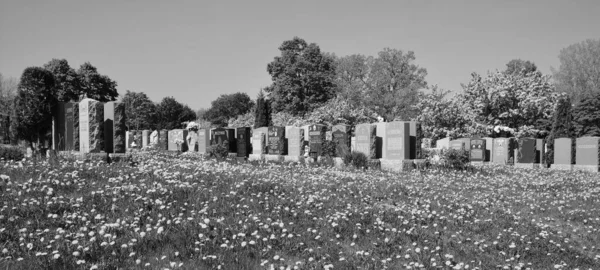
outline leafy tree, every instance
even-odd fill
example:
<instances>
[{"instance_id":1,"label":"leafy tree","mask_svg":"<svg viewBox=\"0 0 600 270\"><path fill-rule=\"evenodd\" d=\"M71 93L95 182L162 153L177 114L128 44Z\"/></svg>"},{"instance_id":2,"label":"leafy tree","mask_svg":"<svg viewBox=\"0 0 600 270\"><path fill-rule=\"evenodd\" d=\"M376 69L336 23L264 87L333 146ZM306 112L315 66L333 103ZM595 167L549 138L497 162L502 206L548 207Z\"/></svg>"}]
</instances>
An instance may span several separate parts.
<instances>
[{"instance_id":1,"label":"leafy tree","mask_svg":"<svg viewBox=\"0 0 600 270\"><path fill-rule=\"evenodd\" d=\"M117 83L109 78L108 76L102 75L97 72L97 68L93 66L88 62L82 64L77 72L80 81L82 94L83 94L89 98L97 100L101 102L115 101L119 94L116 89Z\"/></svg>"},{"instance_id":2,"label":"leafy tree","mask_svg":"<svg viewBox=\"0 0 600 270\"><path fill-rule=\"evenodd\" d=\"M537 71L537 67L533 62L521 60L522 59L513 59L506 64L507 68L504 73L511 74L516 74L514 73L522 74L526 74L528 73Z\"/></svg>"},{"instance_id":3,"label":"leafy tree","mask_svg":"<svg viewBox=\"0 0 600 270\"><path fill-rule=\"evenodd\" d=\"M422 124L423 137L432 139L432 141L447 137L456 138L469 136L477 132L473 130L474 124L472 117L465 108L464 104L459 97L449 98L445 98L449 91L441 89L434 85L429 93L422 95L415 107L420 113L416 120Z\"/></svg>"},{"instance_id":4,"label":"leafy tree","mask_svg":"<svg viewBox=\"0 0 600 270\"><path fill-rule=\"evenodd\" d=\"M414 52L410 51L406 53L396 49L384 48L376 58L359 55L351 55L337 59L336 82L339 86L338 95L357 105L365 105L371 108L381 116L389 120L400 119L407 120L415 118L418 114L413 105L417 103L419 98L421 89L426 88L427 84L425 80L426 70L413 63L416 59Z\"/></svg>"},{"instance_id":5,"label":"leafy tree","mask_svg":"<svg viewBox=\"0 0 600 270\"><path fill-rule=\"evenodd\" d=\"M600 93L596 93L595 95L581 101L573 108L573 116L575 132L575 137L590 136L600 136Z\"/></svg>"},{"instance_id":6,"label":"leafy tree","mask_svg":"<svg viewBox=\"0 0 600 270\"><path fill-rule=\"evenodd\" d=\"M335 67L334 61L332 57L321 52L319 46L314 43L308 44L301 38L295 37L291 40L285 41L279 48L281 55L274 58L272 62L268 64L267 69L273 80L271 87L265 88L265 91L270 94L270 100L274 112L286 111L294 115L303 115L324 103L335 96L335 87L334 83Z\"/></svg>"},{"instance_id":7,"label":"leafy tree","mask_svg":"<svg viewBox=\"0 0 600 270\"><path fill-rule=\"evenodd\" d=\"M552 164L554 156L554 140L560 138L573 138L573 125L572 106L570 98L565 95L558 100L553 117L553 121L552 128L550 134L547 139L547 147L546 158L547 164Z\"/></svg>"},{"instance_id":8,"label":"leafy tree","mask_svg":"<svg viewBox=\"0 0 600 270\"><path fill-rule=\"evenodd\" d=\"M473 120L483 127L490 127L501 126L514 129L514 135L535 137L546 136L552 122L546 120L551 119L559 94L555 92L554 86L550 81L550 77L543 75L539 72L509 74L498 72L489 72L485 79L473 72L470 83L463 85L464 92L460 97L469 112L474 114Z\"/></svg>"},{"instance_id":9,"label":"leafy tree","mask_svg":"<svg viewBox=\"0 0 600 270\"><path fill-rule=\"evenodd\" d=\"M15 103L15 109L16 121L11 121L15 126L18 138L28 142L32 150L36 151L34 144L37 144L39 148L41 143L46 142L47 134L51 132L52 112L57 103L55 89L55 82L53 74L45 69L38 67L29 67L24 70L18 88L18 92Z\"/></svg>"},{"instance_id":10,"label":"leafy tree","mask_svg":"<svg viewBox=\"0 0 600 270\"><path fill-rule=\"evenodd\" d=\"M67 60L63 59L53 59L47 63L43 66L46 70L50 71L54 76L56 83L57 90L56 91L56 97L59 102L79 101L79 98L81 94L81 84L79 76L75 70L69 66Z\"/></svg>"},{"instance_id":11,"label":"leafy tree","mask_svg":"<svg viewBox=\"0 0 600 270\"><path fill-rule=\"evenodd\" d=\"M254 128L266 127L270 125L271 121L271 111L270 104L269 100L267 100L263 92L263 90L261 90L258 95L257 100L257 102L255 112L255 119Z\"/></svg>"},{"instance_id":12,"label":"leafy tree","mask_svg":"<svg viewBox=\"0 0 600 270\"><path fill-rule=\"evenodd\" d=\"M254 125L255 121L255 116L254 112L248 112L248 113L240 115L239 115L235 118L233 118L229 119L228 124L227 126L231 128L246 127L251 127Z\"/></svg>"},{"instance_id":13,"label":"leafy tree","mask_svg":"<svg viewBox=\"0 0 600 270\"><path fill-rule=\"evenodd\" d=\"M17 91L17 81L13 78L4 78L0 72L0 114L7 115L13 115L13 104Z\"/></svg>"},{"instance_id":14,"label":"leafy tree","mask_svg":"<svg viewBox=\"0 0 600 270\"><path fill-rule=\"evenodd\" d=\"M203 108L201 108L196 111L196 118L199 119L204 119L204 116L208 110L209 109Z\"/></svg>"},{"instance_id":15,"label":"leafy tree","mask_svg":"<svg viewBox=\"0 0 600 270\"><path fill-rule=\"evenodd\" d=\"M558 70L552 69L557 88L563 90L568 93L574 103L577 103L583 99L592 97L595 93L600 92L600 61L600 39L596 40L589 39L579 43L573 44L561 50L559 55L560 65Z\"/></svg>"},{"instance_id":16,"label":"leafy tree","mask_svg":"<svg viewBox=\"0 0 600 270\"><path fill-rule=\"evenodd\" d=\"M156 129L156 119L157 117L156 106L149 98L145 93L141 92L134 92L127 90L121 101L125 105L126 121L126 125L129 130L133 130Z\"/></svg>"},{"instance_id":17,"label":"leafy tree","mask_svg":"<svg viewBox=\"0 0 600 270\"><path fill-rule=\"evenodd\" d=\"M339 124L346 124L352 126L363 123L371 123L377 121L377 113L363 105L356 105L340 97L333 98L319 108L317 108L306 117L307 123L317 123L324 124L328 126L331 126Z\"/></svg>"},{"instance_id":18,"label":"leafy tree","mask_svg":"<svg viewBox=\"0 0 600 270\"><path fill-rule=\"evenodd\" d=\"M215 100L211 102L211 108L207 110L204 116L205 119L213 123L213 125L221 126L226 126L230 118L234 118L245 113L249 112L254 105L254 101L245 93L238 92L233 94L225 94L221 95Z\"/></svg>"},{"instance_id":19,"label":"leafy tree","mask_svg":"<svg viewBox=\"0 0 600 270\"><path fill-rule=\"evenodd\" d=\"M167 130L183 128L184 122L194 121L196 115L194 111L186 105L184 105L178 102L172 97L166 97L156 106L157 118L157 129L169 129Z\"/></svg>"}]
</instances>

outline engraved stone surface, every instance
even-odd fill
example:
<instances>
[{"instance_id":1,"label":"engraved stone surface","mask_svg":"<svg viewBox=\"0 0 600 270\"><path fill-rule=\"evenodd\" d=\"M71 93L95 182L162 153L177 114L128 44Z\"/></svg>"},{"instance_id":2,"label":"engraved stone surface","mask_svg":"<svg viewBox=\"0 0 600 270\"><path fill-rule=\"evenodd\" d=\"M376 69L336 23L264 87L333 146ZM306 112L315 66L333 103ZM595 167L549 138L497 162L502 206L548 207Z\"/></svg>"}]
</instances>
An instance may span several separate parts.
<instances>
[{"instance_id":1,"label":"engraved stone surface","mask_svg":"<svg viewBox=\"0 0 600 270\"><path fill-rule=\"evenodd\" d=\"M253 130L252 135L252 153L257 155L266 154L267 152L267 139L266 137L268 133L268 127L260 127L262 128L257 128Z\"/></svg>"},{"instance_id":2,"label":"engraved stone surface","mask_svg":"<svg viewBox=\"0 0 600 270\"><path fill-rule=\"evenodd\" d=\"M79 104L79 120L80 142L80 153L98 153L104 150L103 147L104 146L103 139L104 136L103 131L104 116L103 118L104 104L93 99L85 98Z\"/></svg>"},{"instance_id":3,"label":"engraved stone surface","mask_svg":"<svg viewBox=\"0 0 600 270\"><path fill-rule=\"evenodd\" d=\"M285 155L285 127L272 126L268 128L268 154L271 155Z\"/></svg>"},{"instance_id":4,"label":"engraved stone surface","mask_svg":"<svg viewBox=\"0 0 600 270\"><path fill-rule=\"evenodd\" d=\"M409 128L410 130L410 122L396 121L387 123L384 141L385 149L385 159L392 160L401 160L410 159L410 149L411 145Z\"/></svg>"},{"instance_id":5,"label":"engraved stone surface","mask_svg":"<svg viewBox=\"0 0 600 270\"><path fill-rule=\"evenodd\" d=\"M304 139L304 129L302 129L297 127L289 126L291 127L286 127L286 131L285 135L287 140L288 151L288 155L291 156L302 156L304 153L303 149Z\"/></svg>"},{"instance_id":6,"label":"engraved stone surface","mask_svg":"<svg viewBox=\"0 0 600 270\"><path fill-rule=\"evenodd\" d=\"M309 134L308 132L309 146L310 150L309 154L312 158L316 158L322 155L322 145L326 138L326 126L324 125L314 124L309 126Z\"/></svg>"},{"instance_id":7,"label":"engraved stone surface","mask_svg":"<svg viewBox=\"0 0 600 270\"><path fill-rule=\"evenodd\" d=\"M104 142L105 152L110 153L125 153L126 149L126 132L125 111L124 104L119 102L108 102L104 104Z\"/></svg>"},{"instance_id":8,"label":"engraved stone surface","mask_svg":"<svg viewBox=\"0 0 600 270\"><path fill-rule=\"evenodd\" d=\"M188 150L186 140L187 134L187 130L183 129L173 129L175 130L170 130L168 133L168 150L171 151L180 151L184 152Z\"/></svg>"},{"instance_id":9,"label":"engraved stone surface","mask_svg":"<svg viewBox=\"0 0 600 270\"><path fill-rule=\"evenodd\" d=\"M336 157L342 157L342 154L346 152L350 152L351 146L351 129L349 125L336 125L332 127L332 140L336 142L337 146L336 147Z\"/></svg>"},{"instance_id":10,"label":"engraved stone surface","mask_svg":"<svg viewBox=\"0 0 600 270\"><path fill-rule=\"evenodd\" d=\"M370 124L360 124L356 126L355 138L355 145L356 151L364 153L368 158L374 159L376 156L376 127Z\"/></svg>"},{"instance_id":11,"label":"engraved stone surface","mask_svg":"<svg viewBox=\"0 0 600 270\"><path fill-rule=\"evenodd\" d=\"M198 131L198 152L201 153L207 153L207 148L210 144L210 129L206 128L200 128Z\"/></svg>"},{"instance_id":12,"label":"engraved stone surface","mask_svg":"<svg viewBox=\"0 0 600 270\"><path fill-rule=\"evenodd\" d=\"M251 146L250 139L251 139L250 132L250 128L248 127L240 127L236 129L237 153L237 157L247 157L250 153Z\"/></svg>"},{"instance_id":13,"label":"engraved stone surface","mask_svg":"<svg viewBox=\"0 0 600 270\"><path fill-rule=\"evenodd\" d=\"M515 138L495 138L493 148L493 163L500 164L509 164L514 161L513 151L515 147Z\"/></svg>"},{"instance_id":14,"label":"engraved stone surface","mask_svg":"<svg viewBox=\"0 0 600 270\"><path fill-rule=\"evenodd\" d=\"M470 149L470 161L479 162L487 161L486 142L488 142L484 139L480 138L472 138L470 144L471 148Z\"/></svg>"},{"instance_id":15,"label":"engraved stone surface","mask_svg":"<svg viewBox=\"0 0 600 270\"><path fill-rule=\"evenodd\" d=\"M159 149L162 150L170 150L168 149L169 141L168 134L168 130L160 130L158 133L158 139Z\"/></svg>"},{"instance_id":16,"label":"engraved stone surface","mask_svg":"<svg viewBox=\"0 0 600 270\"><path fill-rule=\"evenodd\" d=\"M572 156L573 146L574 143L572 138L556 138L554 144L554 164L567 165L571 165L575 163L575 160L572 160Z\"/></svg>"}]
</instances>

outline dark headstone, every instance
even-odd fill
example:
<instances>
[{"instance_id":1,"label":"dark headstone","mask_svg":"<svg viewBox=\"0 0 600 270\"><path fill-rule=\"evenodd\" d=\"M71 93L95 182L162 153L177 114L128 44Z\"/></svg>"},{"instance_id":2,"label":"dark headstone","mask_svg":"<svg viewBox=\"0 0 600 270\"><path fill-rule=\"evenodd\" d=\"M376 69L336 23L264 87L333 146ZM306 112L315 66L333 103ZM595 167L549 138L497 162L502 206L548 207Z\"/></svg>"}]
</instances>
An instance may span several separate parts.
<instances>
[{"instance_id":1,"label":"dark headstone","mask_svg":"<svg viewBox=\"0 0 600 270\"><path fill-rule=\"evenodd\" d=\"M53 135L52 139L53 139L53 150L64 151L66 148L66 130L65 107L66 103L60 102L54 107L53 118L53 125L52 129Z\"/></svg>"},{"instance_id":2,"label":"dark headstone","mask_svg":"<svg viewBox=\"0 0 600 270\"><path fill-rule=\"evenodd\" d=\"M168 150L171 151L180 151L184 152L188 150L188 147L186 141L187 133L188 131L184 129L173 129L175 130L170 130L168 133Z\"/></svg>"},{"instance_id":3,"label":"dark headstone","mask_svg":"<svg viewBox=\"0 0 600 270\"><path fill-rule=\"evenodd\" d=\"M104 122L104 117L103 115L104 107L103 103L97 101L92 99L86 98L79 103L79 117L80 151L82 153L98 153L104 150L103 134Z\"/></svg>"},{"instance_id":4,"label":"dark headstone","mask_svg":"<svg viewBox=\"0 0 600 270\"><path fill-rule=\"evenodd\" d=\"M317 158L322 155L323 150L322 145L326 138L326 125L314 124L309 126L309 132L308 136L309 140L309 150L310 148L309 156L313 158Z\"/></svg>"},{"instance_id":5,"label":"dark headstone","mask_svg":"<svg viewBox=\"0 0 600 270\"><path fill-rule=\"evenodd\" d=\"M596 166L600 165L599 160L599 147L600 137L581 137L576 139L576 165L591 165Z\"/></svg>"},{"instance_id":6,"label":"dark headstone","mask_svg":"<svg viewBox=\"0 0 600 270\"><path fill-rule=\"evenodd\" d=\"M493 151L494 139L490 137L484 137L483 140L485 140L485 158L487 159L483 160L487 162L492 162L493 156Z\"/></svg>"},{"instance_id":7,"label":"dark headstone","mask_svg":"<svg viewBox=\"0 0 600 270\"><path fill-rule=\"evenodd\" d=\"M80 150L80 130L79 111L79 107L78 103L74 103L73 106L73 150L78 151Z\"/></svg>"},{"instance_id":8,"label":"dark headstone","mask_svg":"<svg viewBox=\"0 0 600 270\"><path fill-rule=\"evenodd\" d=\"M555 139L554 146L554 164L567 165L575 164L573 159L572 161L573 142L573 138L559 138Z\"/></svg>"},{"instance_id":9,"label":"dark headstone","mask_svg":"<svg viewBox=\"0 0 600 270\"><path fill-rule=\"evenodd\" d=\"M515 138L495 138L493 148L493 163L502 164L508 164L514 161L513 151L515 147Z\"/></svg>"},{"instance_id":10,"label":"dark headstone","mask_svg":"<svg viewBox=\"0 0 600 270\"><path fill-rule=\"evenodd\" d=\"M198 131L198 152L203 153L207 153L207 148L210 144L210 129L206 128L200 128Z\"/></svg>"},{"instance_id":11,"label":"dark headstone","mask_svg":"<svg viewBox=\"0 0 600 270\"><path fill-rule=\"evenodd\" d=\"M251 143L250 141L251 137L250 132L250 128L248 127L240 127L236 129L237 153L237 157L248 157L250 153L251 149Z\"/></svg>"},{"instance_id":12,"label":"dark headstone","mask_svg":"<svg viewBox=\"0 0 600 270\"><path fill-rule=\"evenodd\" d=\"M516 162L519 163L535 163L536 159L536 139L534 138L520 138L518 141L518 145L516 158Z\"/></svg>"},{"instance_id":13,"label":"dark headstone","mask_svg":"<svg viewBox=\"0 0 600 270\"><path fill-rule=\"evenodd\" d=\"M262 128L257 128L252 131L252 153L255 154L266 154L267 152L267 141L268 127L260 127Z\"/></svg>"},{"instance_id":14,"label":"dark headstone","mask_svg":"<svg viewBox=\"0 0 600 270\"><path fill-rule=\"evenodd\" d=\"M422 157L422 143L423 135L422 126L420 122L414 121L410 121L410 131L409 129L410 137L410 159L421 159Z\"/></svg>"},{"instance_id":15,"label":"dark headstone","mask_svg":"<svg viewBox=\"0 0 600 270\"><path fill-rule=\"evenodd\" d=\"M303 129L291 126L293 127L286 127L287 129L285 134L287 141L288 151L288 155L291 156L301 156L305 153L303 152L304 136L304 129Z\"/></svg>"},{"instance_id":16,"label":"dark headstone","mask_svg":"<svg viewBox=\"0 0 600 270\"><path fill-rule=\"evenodd\" d=\"M332 127L332 140L337 143L336 152L336 156L338 157L342 157L343 152L350 152L351 142L351 130L349 125L336 125Z\"/></svg>"},{"instance_id":17,"label":"dark headstone","mask_svg":"<svg viewBox=\"0 0 600 270\"><path fill-rule=\"evenodd\" d=\"M386 145L387 141L385 140L386 136L386 131L387 123L385 122L377 122L379 123L372 124L376 127L375 148L376 146L375 154L375 158L380 159L387 159L386 154L387 156L387 150L386 152L387 147Z\"/></svg>"},{"instance_id":18,"label":"dark headstone","mask_svg":"<svg viewBox=\"0 0 600 270\"><path fill-rule=\"evenodd\" d=\"M470 159L471 161L480 162L487 161L486 142L486 140L481 138L474 138L476 139L471 139L470 146L471 146L470 151Z\"/></svg>"},{"instance_id":19,"label":"dark headstone","mask_svg":"<svg viewBox=\"0 0 600 270\"><path fill-rule=\"evenodd\" d=\"M272 126L268 128L268 154L273 155L285 155L285 127Z\"/></svg>"},{"instance_id":20,"label":"dark headstone","mask_svg":"<svg viewBox=\"0 0 600 270\"><path fill-rule=\"evenodd\" d=\"M355 137L355 145L356 151L364 153L368 158L373 159L376 157L376 127L370 124L360 124L356 126Z\"/></svg>"},{"instance_id":21,"label":"dark headstone","mask_svg":"<svg viewBox=\"0 0 600 270\"><path fill-rule=\"evenodd\" d=\"M169 150L168 146L169 146L168 130L160 130L158 133L158 145L160 150Z\"/></svg>"},{"instance_id":22,"label":"dark headstone","mask_svg":"<svg viewBox=\"0 0 600 270\"><path fill-rule=\"evenodd\" d=\"M217 128L212 130L212 137L211 144L223 144L226 140L227 142L228 148L228 152L236 152L235 130L233 129L219 128Z\"/></svg>"},{"instance_id":23,"label":"dark headstone","mask_svg":"<svg viewBox=\"0 0 600 270\"><path fill-rule=\"evenodd\" d=\"M126 133L125 111L124 104L119 102L108 102L104 104L104 137L105 151L108 153L126 153L125 139Z\"/></svg>"},{"instance_id":24,"label":"dark headstone","mask_svg":"<svg viewBox=\"0 0 600 270\"><path fill-rule=\"evenodd\" d=\"M536 158L535 163L546 164L545 155L545 140L543 139L536 139Z\"/></svg>"},{"instance_id":25,"label":"dark headstone","mask_svg":"<svg viewBox=\"0 0 600 270\"><path fill-rule=\"evenodd\" d=\"M410 123L402 121L396 121L387 123L386 128L385 139L384 137L386 147L385 151L385 155L386 159L391 160L403 160L410 159L410 150L411 144L410 135Z\"/></svg>"}]
</instances>

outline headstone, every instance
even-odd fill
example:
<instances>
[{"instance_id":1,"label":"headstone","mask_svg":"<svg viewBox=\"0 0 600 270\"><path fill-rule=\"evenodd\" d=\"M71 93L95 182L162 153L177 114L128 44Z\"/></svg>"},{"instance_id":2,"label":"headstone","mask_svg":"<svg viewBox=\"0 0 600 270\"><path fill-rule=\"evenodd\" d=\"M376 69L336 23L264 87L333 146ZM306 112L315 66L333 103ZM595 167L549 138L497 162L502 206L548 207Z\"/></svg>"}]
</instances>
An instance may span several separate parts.
<instances>
[{"instance_id":1,"label":"headstone","mask_svg":"<svg viewBox=\"0 0 600 270\"><path fill-rule=\"evenodd\" d=\"M436 141L436 148L441 149L449 149L450 147L450 139L451 138L447 137Z\"/></svg>"},{"instance_id":2,"label":"headstone","mask_svg":"<svg viewBox=\"0 0 600 270\"><path fill-rule=\"evenodd\" d=\"M302 129L297 127L289 126L291 127L286 127L286 131L285 135L287 140L288 150L288 156L301 156L305 153L303 153L304 133L304 129Z\"/></svg>"},{"instance_id":3,"label":"headstone","mask_svg":"<svg viewBox=\"0 0 600 270\"><path fill-rule=\"evenodd\" d=\"M465 137L462 138L456 139L463 142L464 144L464 149L469 151L470 147L471 138L463 138Z\"/></svg>"},{"instance_id":4,"label":"headstone","mask_svg":"<svg viewBox=\"0 0 600 270\"><path fill-rule=\"evenodd\" d=\"M420 122L414 121L410 121L410 131L409 129L410 137L410 159L421 159L422 157L422 145L423 135L422 126Z\"/></svg>"},{"instance_id":5,"label":"headstone","mask_svg":"<svg viewBox=\"0 0 600 270\"><path fill-rule=\"evenodd\" d=\"M210 144L210 129L206 128L199 128L198 133L198 152L203 153L207 153L207 148Z\"/></svg>"},{"instance_id":6,"label":"headstone","mask_svg":"<svg viewBox=\"0 0 600 270\"><path fill-rule=\"evenodd\" d=\"M486 142L486 140L481 138L473 138L475 139L471 139L470 146L470 160L474 162L482 162L487 161Z\"/></svg>"},{"instance_id":7,"label":"headstone","mask_svg":"<svg viewBox=\"0 0 600 270\"><path fill-rule=\"evenodd\" d=\"M86 98L79 103L79 116L80 150L81 153L98 153L104 150L103 147L103 124L104 120L103 113L104 107L102 103L92 99Z\"/></svg>"},{"instance_id":8,"label":"headstone","mask_svg":"<svg viewBox=\"0 0 600 270\"><path fill-rule=\"evenodd\" d=\"M226 141L227 141L228 149L229 152L236 152L236 147L237 149L235 138L235 129L217 128L212 130L212 137L211 144L222 144Z\"/></svg>"},{"instance_id":9,"label":"headstone","mask_svg":"<svg viewBox=\"0 0 600 270\"><path fill-rule=\"evenodd\" d=\"M336 150L336 157L342 157L343 153L348 152L349 154L351 147L351 129L349 125L336 125L332 127L332 140L336 142L337 145Z\"/></svg>"},{"instance_id":10,"label":"headstone","mask_svg":"<svg viewBox=\"0 0 600 270\"><path fill-rule=\"evenodd\" d=\"M515 146L515 142L514 138L495 138L493 144L493 163L500 164L509 164L514 161L513 151Z\"/></svg>"},{"instance_id":11,"label":"headstone","mask_svg":"<svg viewBox=\"0 0 600 270\"><path fill-rule=\"evenodd\" d=\"M410 153L411 155L410 123L403 121L396 121L392 122L386 123L386 131L384 141L385 141L384 145L386 146L384 153L385 159L392 160L405 160L411 158Z\"/></svg>"},{"instance_id":12,"label":"headstone","mask_svg":"<svg viewBox=\"0 0 600 270\"><path fill-rule=\"evenodd\" d=\"M545 151L546 146L545 141L544 139L536 139L536 159L535 163L546 164L545 155L546 152Z\"/></svg>"},{"instance_id":13,"label":"headstone","mask_svg":"<svg viewBox=\"0 0 600 270\"><path fill-rule=\"evenodd\" d=\"M386 137L386 128L388 123L384 122L379 122L372 125L376 126L376 134L375 143L376 151L375 158L380 159L386 159L386 149L387 149L385 137Z\"/></svg>"},{"instance_id":14,"label":"headstone","mask_svg":"<svg viewBox=\"0 0 600 270\"><path fill-rule=\"evenodd\" d=\"M559 138L555 139L554 146L554 164L567 165L573 165L575 160L572 160L572 155L573 147L572 149L573 142L573 138Z\"/></svg>"},{"instance_id":15,"label":"headstone","mask_svg":"<svg viewBox=\"0 0 600 270\"><path fill-rule=\"evenodd\" d=\"M376 126L369 124L360 124L356 126L355 137L355 145L356 151L364 153L368 158L373 159L376 157Z\"/></svg>"},{"instance_id":16,"label":"headstone","mask_svg":"<svg viewBox=\"0 0 600 270\"><path fill-rule=\"evenodd\" d=\"M123 103L117 102L108 102L104 104L104 134L105 152L110 153L126 153L126 129L125 108Z\"/></svg>"},{"instance_id":17,"label":"headstone","mask_svg":"<svg viewBox=\"0 0 600 270\"><path fill-rule=\"evenodd\" d=\"M73 103L65 108L67 114L66 118L67 123L66 132L71 135L71 143L67 144L67 150L79 151L80 145L79 140L80 142L79 127L79 107L78 103ZM69 141L69 137L67 137L67 142ZM68 110L70 106L71 110ZM71 122L72 124L68 123Z\"/></svg>"},{"instance_id":18,"label":"headstone","mask_svg":"<svg viewBox=\"0 0 600 270\"><path fill-rule=\"evenodd\" d=\"M599 150L600 141L600 137L581 137L576 139L576 163L575 168L578 169L591 171L598 172L598 166L600 165Z\"/></svg>"},{"instance_id":19,"label":"headstone","mask_svg":"<svg viewBox=\"0 0 600 270\"><path fill-rule=\"evenodd\" d=\"M65 121L66 123L65 114L65 107L66 103L58 102L54 109L52 123L53 121L52 130L53 134L52 139L53 140L52 147L55 150L60 151L64 151L66 148L66 128Z\"/></svg>"},{"instance_id":20,"label":"headstone","mask_svg":"<svg viewBox=\"0 0 600 270\"><path fill-rule=\"evenodd\" d=\"M493 162L493 153L494 139L490 137L484 137L483 140L485 140L485 155L486 159L483 161L489 162Z\"/></svg>"},{"instance_id":21,"label":"headstone","mask_svg":"<svg viewBox=\"0 0 600 270\"><path fill-rule=\"evenodd\" d=\"M154 130L150 135L150 145L154 146L158 145L159 139L159 134L158 130Z\"/></svg>"},{"instance_id":22,"label":"headstone","mask_svg":"<svg viewBox=\"0 0 600 270\"><path fill-rule=\"evenodd\" d=\"M149 130L142 130L142 148L147 148L150 144L150 135L151 131Z\"/></svg>"},{"instance_id":23,"label":"headstone","mask_svg":"<svg viewBox=\"0 0 600 270\"><path fill-rule=\"evenodd\" d=\"M515 150L517 151L516 158L516 163L536 163L536 139L534 138L520 138L518 141L518 148Z\"/></svg>"},{"instance_id":24,"label":"headstone","mask_svg":"<svg viewBox=\"0 0 600 270\"><path fill-rule=\"evenodd\" d=\"M326 138L326 125L314 124L309 126L309 134L308 134L310 153L309 151L309 156L313 158L317 158L322 155L323 150L322 145Z\"/></svg>"},{"instance_id":25,"label":"headstone","mask_svg":"<svg viewBox=\"0 0 600 270\"><path fill-rule=\"evenodd\" d=\"M450 141L450 149L459 150L465 150L466 148L466 146L463 140L454 140Z\"/></svg>"},{"instance_id":26,"label":"headstone","mask_svg":"<svg viewBox=\"0 0 600 270\"><path fill-rule=\"evenodd\" d=\"M248 127L240 127L236 129L237 152L237 157L248 157L250 153L251 149L251 143L250 141L251 137L250 132L250 128Z\"/></svg>"},{"instance_id":27,"label":"headstone","mask_svg":"<svg viewBox=\"0 0 600 270\"><path fill-rule=\"evenodd\" d=\"M268 129L268 154L271 155L285 155L285 127L271 126Z\"/></svg>"},{"instance_id":28,"label":"headstone","mask_svg":"<svg viewBox=\"0 0 600 270\"><path fill-rule=\"evenodd\" d=\"M268 127L263 127L259 128L253 129L252 136L252 153L258 155L267 153L267 139L266 137L268 133Z\"/></svg>"},{"instance_id":29,"label":"headstone","mask_svg":"<svg viewBox=\"0 0 600 270\"><path fill-rule=\"evenodd\" d=\"M168 150L171 151L179 151L184 152L188 150L186 139L188 131L184 129L175 129L169 131L167 136L168 138Z\"/></svg>"},{"instance_id":30,"label":"headstone","mask_svg":"<svg viewBox=\"0 0 600 270\"><path fill-rule=\"evenodd\" d=\"M141 131L137 130L130 130L126 132L126 141L127 149L141 149L142 145L141 136Z\"/></svg>"},{"instance_id":31,"label":"headstone","mask_svg":"<svg viewBox=\"0 0 600 270\"><path fill-rule=\"evenodd\" d=\"M188 133L186 137L186 143L188 147L188 151L191 152L198 152L197 147L199 135L197 131L193 130L188 130Z\"/></svg>"},{"instance_id":32,"label":"headstone","mask_svg":"<svg viewBox=\"0 0 600 270\"><path fill-rule=\"evenodd\" d=\"M158 133L158 148L161 150L169 150L169 143L168 130L160 130Z\"/></svg>"}]
</instances>

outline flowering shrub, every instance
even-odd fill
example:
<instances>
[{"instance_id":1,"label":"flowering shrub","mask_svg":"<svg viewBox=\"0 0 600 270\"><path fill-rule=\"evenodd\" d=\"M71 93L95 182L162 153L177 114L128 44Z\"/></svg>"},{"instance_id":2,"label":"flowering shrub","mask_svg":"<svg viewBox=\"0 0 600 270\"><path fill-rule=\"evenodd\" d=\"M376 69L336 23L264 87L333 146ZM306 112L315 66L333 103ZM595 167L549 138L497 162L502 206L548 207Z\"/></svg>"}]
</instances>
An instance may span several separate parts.
<instances>
[{"instance_id":1,"label":"flowering shrub","mask_svg":"<svg viewBox=\"0 0 600 270\"><path fill-rule=\"evenodd\" d=\"M212 145L208 147L207 152L209 155L209 157L213 157L219 160L222 160L227 158L229 153L229 144L228 140L224 140L221 144L217 143Z\"/></svg>"}]
</instances>

